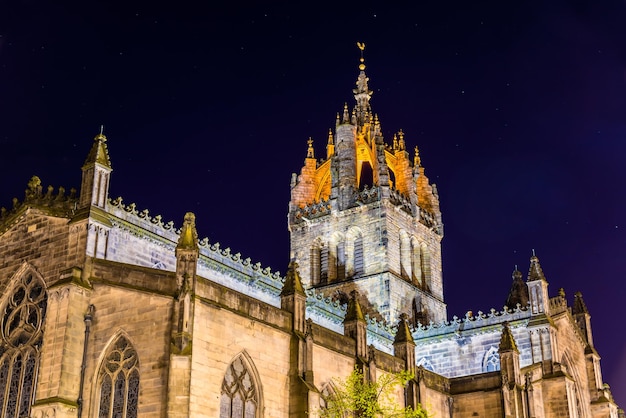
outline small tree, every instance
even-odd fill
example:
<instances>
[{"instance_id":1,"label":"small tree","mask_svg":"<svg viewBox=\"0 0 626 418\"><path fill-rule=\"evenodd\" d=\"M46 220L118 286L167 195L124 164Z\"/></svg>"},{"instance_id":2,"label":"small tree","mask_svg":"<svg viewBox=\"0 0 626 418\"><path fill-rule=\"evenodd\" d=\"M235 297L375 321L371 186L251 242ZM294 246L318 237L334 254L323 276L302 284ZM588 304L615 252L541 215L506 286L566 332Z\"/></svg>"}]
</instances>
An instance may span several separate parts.
<instances>
[{"instance_id":1,"label":"small tree","mask_svg":"<svg viewBox=\"0 0 626 418\"><path fill-rule=\"evenodd\" d=\"M411 373L406 371L396 374L385 374L374 382L365 381L361 371L356 368L345 381L335 379L334 392L325 399L326 407L321 409L320 418L346 418L350 417L369 418L428 418L427 412L418 404L416 410L409 406L401 408L395 397L395 390L399 387L404 387L408 381L414 377Z\"/></svg>"}]
</instances>

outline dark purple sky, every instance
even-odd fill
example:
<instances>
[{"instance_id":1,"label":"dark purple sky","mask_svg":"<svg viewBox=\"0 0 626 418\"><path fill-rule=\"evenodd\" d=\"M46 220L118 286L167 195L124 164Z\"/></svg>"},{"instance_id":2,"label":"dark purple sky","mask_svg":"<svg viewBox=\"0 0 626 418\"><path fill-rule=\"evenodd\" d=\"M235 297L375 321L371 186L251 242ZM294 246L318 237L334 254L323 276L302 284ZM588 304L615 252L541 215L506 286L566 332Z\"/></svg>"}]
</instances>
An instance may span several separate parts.
<instances>
[{"instance_id":1,"label":"dark purple sky","mask_svg":"<svg viewBox=\"0 0 626 418\"><path fill-rule=\"evenodd\" d=\"M291 174L302 167L308 136L314 137L318 157L324 155L326 136L344 102L351 104L359 54L355 42L363 41L374 111L379 114L387 142L398 129L405 130L408 149L418 144L427 175L438 184L445 227L443 246L445 290L449 316L503 307L515 263L526 273L532 248L537 251L554 297L563 286L571 303L574 292L581 290L592 315L596 346L603 357L604 376L621 406L626 406L626 335L622 307L626 300L626 170L626 5L625 1L425 2L406 8L377 3L341 4L306 3L307 8L287 1L213 6L171 2L84 1L60 6L38 0L0 3L0 206L10 206L12 196L21 197L30 175L39 175L45 185L79 187L80 169L100 124L104 124L114 170L110 193L179 225L186 210L197 213L199 233L284 273L289 255L286 215Z\"/></svg>"}]
</instances>

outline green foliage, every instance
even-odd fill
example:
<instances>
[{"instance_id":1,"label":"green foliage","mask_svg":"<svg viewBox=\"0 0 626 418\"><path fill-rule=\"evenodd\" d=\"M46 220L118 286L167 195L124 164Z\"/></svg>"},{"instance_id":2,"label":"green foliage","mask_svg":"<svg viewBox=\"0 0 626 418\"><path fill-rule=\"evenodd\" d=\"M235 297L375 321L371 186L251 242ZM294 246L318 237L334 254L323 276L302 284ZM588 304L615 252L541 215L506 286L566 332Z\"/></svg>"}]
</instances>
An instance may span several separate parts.
<instances>
[{"instance_id":1,"label":"green foliage","mask_svg":"<svg viewBox=\"0 0 626 418\"><path fill-rule=\"evenodd\" d=\"M339 380L334 380L334 392L325 399L326 405L320 412L320 418L348 418L352 417L367 418L428 418L428 415L419 404L416 409L409 407L403 408L398 404L397 389L404 386L414 377L408 370L397 374L384 374L374 383L366 381L361 371L356 368L345 381Z\"/></svg>"}]
</instances>

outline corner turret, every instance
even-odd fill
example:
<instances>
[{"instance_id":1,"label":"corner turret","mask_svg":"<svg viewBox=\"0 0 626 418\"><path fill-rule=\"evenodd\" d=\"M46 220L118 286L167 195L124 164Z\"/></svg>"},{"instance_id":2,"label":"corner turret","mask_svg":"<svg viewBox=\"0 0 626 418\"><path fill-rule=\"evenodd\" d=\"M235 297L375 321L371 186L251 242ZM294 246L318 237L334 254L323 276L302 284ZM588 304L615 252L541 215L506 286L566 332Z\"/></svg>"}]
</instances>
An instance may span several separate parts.
<instances>
[{"instance_id":1,"label":"corner turret","mask_svg":"<svg viewBox=\"0 0 626 418\"><path fill-rule=\"evenodd\" d=\"M529 298L531 309L531 315L538 315L542 314L549 315L549 307L548 284L538 259L533 250L533 255L530 259L530 264L527 282L529 293Z\"/></svg>"},{"instance_id":2,"label":"corner turret","mask_svg":"<svg viewBox=\"0 0 626 418\"><path fill-rule=\"evenodd\" d=\"M112 170L106 143L107 139L103 132L103 126L101 126L100 133L94 137L94 142L85 162L82 168L82 178L78 208L85 208L89 206L93 206L104 209L107 205L110 176Z\"/></svg>"}]
</instances>

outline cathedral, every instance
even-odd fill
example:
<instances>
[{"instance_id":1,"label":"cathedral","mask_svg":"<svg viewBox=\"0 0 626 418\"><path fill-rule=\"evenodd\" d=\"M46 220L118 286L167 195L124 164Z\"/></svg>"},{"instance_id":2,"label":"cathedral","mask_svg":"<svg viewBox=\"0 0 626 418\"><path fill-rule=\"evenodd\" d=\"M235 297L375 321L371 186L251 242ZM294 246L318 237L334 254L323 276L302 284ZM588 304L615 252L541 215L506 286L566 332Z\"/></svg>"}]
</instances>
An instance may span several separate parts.
<instances>
[{"instance_id":1,"label":"cathedral","mask_svg":"<svg viewBox=\"0 0 626 418\"><path fill-rule=\"evenodd\" d=\"M284 277L221 244L197 236L194 213L182 214L180 227L109 194L112 168L105 134L96 135L83 165L80 191L46 188L36 176L29 181L24 196L0 211L0 417L66 418L181 417L260 418L317 417L336 391L335 383L357 368L369 382L407 369L414 377L393 396L400 407L422 405L432 417L545 417L614 418L623 417L602 377L599 354L594 347L590 315L579 292L569 303L563 290L551 292L537 256L531 256L527 274L514 270L506 308L448 318L444 300L441 249L443 226L438 191L426 175L417 147L410 153L402 131L385 139L378 116L372 111L365 62L361 56L352 106L345 104L327 138L325 158L316 157L311 139L300 174L292 174L288 219L291 261Z\"/></svg>"}]
</instances>

